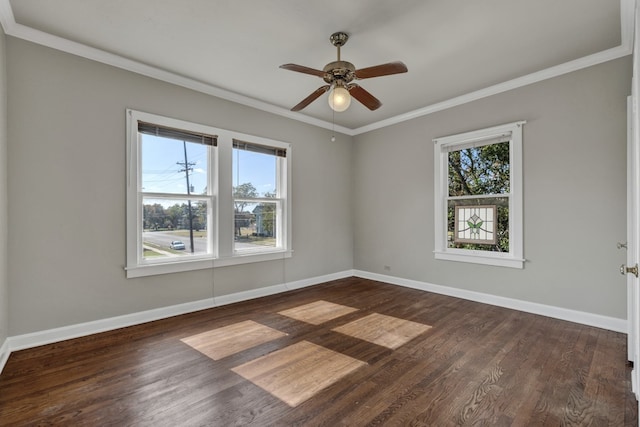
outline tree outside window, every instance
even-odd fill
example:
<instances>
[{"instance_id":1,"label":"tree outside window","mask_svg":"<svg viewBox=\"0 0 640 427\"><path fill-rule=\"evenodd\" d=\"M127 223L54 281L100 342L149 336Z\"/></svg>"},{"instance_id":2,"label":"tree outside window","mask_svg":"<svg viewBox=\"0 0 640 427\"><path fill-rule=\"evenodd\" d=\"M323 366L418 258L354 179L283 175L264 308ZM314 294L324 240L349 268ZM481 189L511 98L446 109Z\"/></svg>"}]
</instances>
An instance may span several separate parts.
<instances>
[{"instance_id":1,"label":"tree outside window","mask_svg":"<svg viewBox=\"0 0 640 427\"><path fill-rule=\"evenodd\" d=\"M510 158L509 141L477 147L448 152L448 183L449 200L447 212L449 247L468 249L504 252L509 252L509 208L508 197L499 197L498 195L508 195L510 186ZM473 230L474 226L480 230L486 223L479 219L474 221L474 209L469 208L475 206L495 206L496 216L496 228L491 232L495 234L495 243L491 244L481 243L470 243L468 239L463 243L456 242L456 206L470 207L464 210L471 215L458 223ZM481 198L475 196L492 196Z\"/></svg>"},{"instance_id":2,"label":"tree outside window","mask_svg":"<svg viewBox=\"0 0 640 427\"><path fill-rule=\"evenodd\" d=\"M435 197L435 259L468 262L517 268L523 268L522 214L522 129L525 122L517 122L434 139Z\"/></svg>"}]
</instances>

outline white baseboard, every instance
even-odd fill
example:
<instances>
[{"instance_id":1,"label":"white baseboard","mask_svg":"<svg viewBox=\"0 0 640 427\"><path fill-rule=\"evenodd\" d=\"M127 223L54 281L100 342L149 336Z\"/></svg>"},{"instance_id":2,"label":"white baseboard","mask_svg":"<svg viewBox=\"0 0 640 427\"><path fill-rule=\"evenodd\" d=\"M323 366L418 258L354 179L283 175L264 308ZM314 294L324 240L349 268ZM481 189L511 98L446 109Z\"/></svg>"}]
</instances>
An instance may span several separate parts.
<instances>
[{"instance_id":1,"label":"white baseboard","mask_svg":"<svg viewBox=\"0 0 640 427\"><path fill-rule=\"evenodd\" d=\"M2 372L7 362L11 352L9 346L9 338L7 338L0 347L0 373Z\"/></svg>"},{"instance_id":2,"label":"white baseboard","mask_svg":"<svg viewBox=\"0 0 640 427\"><path fill-rule=\"evenodd\" d=\"M353 276L353 271L351 270L296 281L252 290L235 293L218 297L215 297L215 306L225 305L271 295L314 285Z\"/></svg>"},{"instance_id":3,"label":"white baseboard","mask_svg":"<svg viewBox=\"0 0 640 427\"><path fill-rule=\"evenodd\" d=\"M78 324L10 337L7 339L9 351L15 351L84 336L157 320L219 306L256 298L314 285L330 281L353 276L353 271L346 271L257 289L165 307L99 320Z\"/></svg>"},{"instance_id":4,"label":"white baseboard","mask_svg":"<svg viewBox=\"0 0 640 427\"><path fill-rule=\"evenodd\" d=\"M144 323L186 313L210 308L215 306L213 298L201 300L165 307L104 319L61 327L15 336L9 338L11 351L15 351L98 333L120 328Z\"/></svg>"},{"instance_id":5,"label":"white baseboard","mask_svg":"<svg viewBox=\"0 0 640 427\"><path fill-rule=\"evenodd\" d=\"M354 270L353 275L359 277L430 292L497 306L568 321L623 333L627 333L627 320L547 305L509 298L428 283L358 270Z\"/></svg>"},{"instance_id":6,"label":"white baseboard","mask_svg":"<svg viewBox=\"0 0 640 427\"><path fill-rule=\"evenodd\" d=\"M358 270L345 271L257 289L165 307L104 319L31 333L7 338L0 348L0 372L2 372L11 352L116 329L215 307L298 289L330 281L354 276L454 297L569 321L623 333L627 333L627 320L589 313L471 291Z\"/></svg>"}]
</instances>

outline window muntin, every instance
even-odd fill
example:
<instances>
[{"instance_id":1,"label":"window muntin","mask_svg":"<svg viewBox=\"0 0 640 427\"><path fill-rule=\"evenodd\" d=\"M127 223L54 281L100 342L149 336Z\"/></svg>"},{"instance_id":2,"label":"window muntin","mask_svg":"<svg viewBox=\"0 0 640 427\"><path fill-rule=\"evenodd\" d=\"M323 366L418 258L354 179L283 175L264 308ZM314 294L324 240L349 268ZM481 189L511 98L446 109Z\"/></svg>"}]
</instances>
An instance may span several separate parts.
<instances>
[{"instance_id":1,"label":"window muntin","mask_svg":"<svg viewBox=\"0 0 640 427\"><path fill-rule=\"evenodd\" d=\"M127 266L127 278L279 259L291 256L291 202L289 197L291 149L289 144L260 137L247 135L133 110L127 110ZM236 176L258 186L261 192L245 200L233 198L233 148L238 144L238 149L270 158L272 166L264 168L258 179L251 177L250 169L256 169L246 158L240 164L252 167ZM245 208L253 210L251 224L261 241L248 247L236 247L234 239L234 207L236 202L246 202Z\"/></svg>"},{"instance_id":2,"label":"window muntin","mask_svg":"<svg viewBox=\"0 0 640 427\"><path fill-rule=\"evenodd\" d=\"M492 128L435 139L435 258L440 259L471 262L522 268L523 259L522 242L522 128L524 121Z\"/></svg>"}]
</instances>

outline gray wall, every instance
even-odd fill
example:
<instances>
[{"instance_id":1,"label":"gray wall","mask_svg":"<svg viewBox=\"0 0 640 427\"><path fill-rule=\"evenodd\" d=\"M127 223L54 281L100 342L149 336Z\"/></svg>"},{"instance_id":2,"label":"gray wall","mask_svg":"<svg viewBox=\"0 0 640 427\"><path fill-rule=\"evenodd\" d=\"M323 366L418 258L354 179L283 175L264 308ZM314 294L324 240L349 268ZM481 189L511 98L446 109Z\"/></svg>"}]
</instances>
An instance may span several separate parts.
<instances>
[{"instance_id":1,"label":"gray wall","mask_svg":"<svg viewBox=\"0 0 640 427\"><path fill-rule=\"evenodd\" d=\"M625 241L626 174L626 97L630 94L631 58L620 59L355 137L354 144L354 268L382 274L626 319L625 278L618 273L618 266L625 261L625 254L616 249L616 241ZM523 270L434 260L433 177L433 138L502 124L518 120L527 120L524 130L524 251L527 261Z\"/></svg>"},{"instance_id":2,"label":"gray wall","mask_svg":"<svg viewBox=\"0 0 640 427\"><path fill-rule=\"evenodd\" d=\"M9 200L9 230L10 335L16 335L203 299L347 270L353 267L353 245L351 188L343 184L351 179L352 137L340 135L335 143L330 142L330 131L253 109L16 39L7 36ZM125 260L125 107L293 143L293 255L292 259L126 280L123 268Z\"/></svg>"},{"instance_id":3,"label":"gray wall","mask_svg":"<svg viewBox=\"0 0 640 427\"><path fill-rule=\"evenodd\" d=\"M631 63L628 57L355 137L340 136L335 143L329 142L331 132L36 45L7 36L6 53L8 87L8 139L0 133L0 164L8 163L8 191L0 180L0 206L8 206L8 254L2 234L7 227L6 214L0 209L0 262L8 264L8 281L0 276L0 310L9 296L10 314L0 316L0 338L16 335L218 296L347 270L352 268L621 318L625 318L625 281L616 268L624 261L624 254L615 249L615 242L625 239L625 104L630 89ZM293 143L294 258L287 260L126 280L125 276L125 108L132 108ZM525 270L518 270L433 260L433 159L432 138L514 121L528 120L524 133Z\"/></svg>"},{"instance_id":4,"label":"gray wall","mask_svg":"<svg viewBox=\"0 0 640 427\"><path fill-rule=\"evenodd\" d=\"M7 110L6 71L6 60L5 37L4 33L0 28L0 347L9 335L9 298L7 266L7 228L8 230L7 209L8 204L7 193Z\"/></svg>"}]
</instances>

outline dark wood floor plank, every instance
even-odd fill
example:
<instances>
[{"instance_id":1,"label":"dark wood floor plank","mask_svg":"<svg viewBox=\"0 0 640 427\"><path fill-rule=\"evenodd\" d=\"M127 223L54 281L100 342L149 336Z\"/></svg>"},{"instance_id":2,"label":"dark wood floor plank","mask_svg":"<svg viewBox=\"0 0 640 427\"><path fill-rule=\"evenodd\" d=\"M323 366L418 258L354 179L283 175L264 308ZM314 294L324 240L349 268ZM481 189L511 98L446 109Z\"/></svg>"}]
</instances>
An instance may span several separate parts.
<instances>
[{"instance_id":1,"label":"dark wood floor plank","mask_svg":"<svg viewBox=\"0 0 640 427\"><path fill-rule=\"evenodd\" d=\"M501 364L505 372L499 384L500 388L500 393L493 405L493 411L509 419L514 425L518 425L516 417L522 413L528 413L533 410L535 403L539 398L541 392L539 388L537 379L542 372L542 367L548 357L547 348L539 344L544 338L544 330L540 323L541 317L528 315L525 319L522 334L513 337L515 344L507 354Z\"/></svg>"},{"instance_id":2,"label":"dark wood floor plank","mask_svg":"<svg viewBox=\"0 0 640 427\"><path fill-rule=\"evenodd\" d=\"M376 417L375 423L392 422L397 418L402 418L402 412L399 408L420 412L434 402L428 399L435 392L443 392L446 387L439 390L429 389L429 385L433 384L440 374L446 378L461 375L466 371L473 375L478 365L488 366L491 355L485 351L479 356L465 350L461 340L457 346L448 349L449 359L439 365L448 370L439 372L435 370L431 371L429 376L421 375L416 376L418 383L413 387L404 389L402 394L398 395L395 401ZM461 395L466 395L463 391L458 389L473 387L473 381L462 383L457 383L457 387L450 387L445 396L440 395L438 402L446 401L449 410L454 411L456 407L455 400ZM485 324L481 329L471 326L476 332L480 330L490 331ZM418 417L426 424L437 421ZM443 337L451 337L451 332L445 329ZM445 417L451 420L456 417L452 412ZM435 352L431 355L436 358L442 357ZM439 382L440 386L447 382ZM462 406L461 402L457 406Z\"/></svg>"},{"instance_id":3,"label":"dark wood floor plank","mask_svg":"<svg viewBox=\"0 0 640 427\"><path fill-rule=\"evenodd\" d=\"M610 331L599 330L597 336L597 347L585 381L586 381L584 394L590 399L593 400L598 407L597 413L604 412L608 412L611 425L624 425L626 407L617 406L615 389L620 382L625 380L626 373L627 369L621 365L625 360L626 347L622 340L615 340L615 335L611 335Z\"/></svg>"},{"instance_id":4,"label":"dark wood floor plank","mask_svg":"<svg viewBox=\"0 0 640 427\"><path fill-rule=\"evenodd\" d=\"M626 336L619 333L363 279L347 278L312 287L12 353L0 378L0 425L133 425L140 426L217 425L278 426L282 425L337 426L386 425L408 426L491 425L562 425L637 426L637 404L630 390L630 369L626 364ZM367 363L293 408L231 370L236 367L304 340ZM184 338L249 320L289 334L215 361L180 341ZM332 329L375 313L433 326L427 331L394 350L338 333ZM321 300L359 309L316 326L277 313Z\"/></svg>"}]
</instances>

